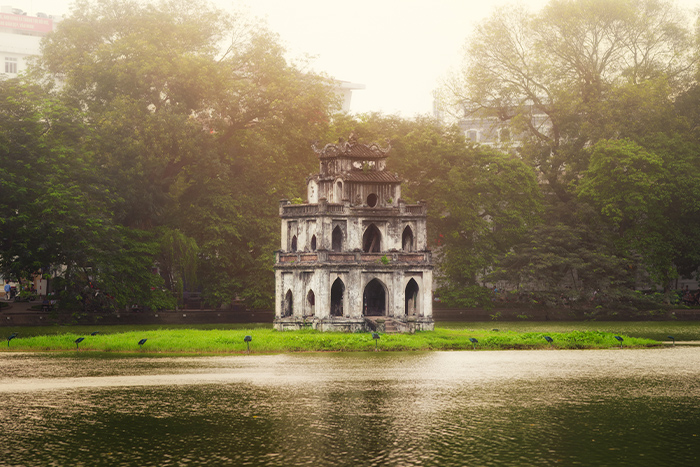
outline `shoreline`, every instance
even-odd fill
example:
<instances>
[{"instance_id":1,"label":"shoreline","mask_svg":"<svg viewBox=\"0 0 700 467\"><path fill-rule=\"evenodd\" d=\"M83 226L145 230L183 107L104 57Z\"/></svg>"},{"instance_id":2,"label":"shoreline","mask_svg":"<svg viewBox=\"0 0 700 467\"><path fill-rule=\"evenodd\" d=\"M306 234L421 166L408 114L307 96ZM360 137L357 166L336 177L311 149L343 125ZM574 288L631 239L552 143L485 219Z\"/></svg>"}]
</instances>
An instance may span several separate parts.
<instances>
[{"instance_id":1,"label":"shoreline","mask_svg":"<svg viewBox=\"0 0 700 467\"><path fill-rule=\"evenodd\" d=\"M3 352L29 351L34 352L70 351L74 352L127 353L135 355L154 354L247 354L248 343L243 339L250 335L250 353L267 354L314 352L429 351L525 350L564 349L570 350L642 348L667 347L663 342L647 338L633 337L623 333L577 330L566 332L522 332L510 330L457 329L437 327L434 331L417 332L413 334L325 333L311 330L282 332L263 327L246 329L137 329L114 332L103 328L94 336L87 332L74 333L70 328L60 329L68 332L23 336L21 329L14 338L7 340L7 346L1 346Z\"/></svg>"}]
</instances>

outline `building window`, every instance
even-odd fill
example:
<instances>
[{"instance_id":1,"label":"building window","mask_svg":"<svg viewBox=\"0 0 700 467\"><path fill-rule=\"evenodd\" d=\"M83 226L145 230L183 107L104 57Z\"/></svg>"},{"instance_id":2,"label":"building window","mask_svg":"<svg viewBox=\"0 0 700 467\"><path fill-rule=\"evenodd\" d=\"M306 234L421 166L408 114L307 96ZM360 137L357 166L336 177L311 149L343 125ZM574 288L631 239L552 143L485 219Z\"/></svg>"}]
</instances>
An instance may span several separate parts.
<instances>
[{"instance_id":1,"label":"building window","mask_svg":"<svg viewBox=\"0 0 700 467\"><path fill-rule=\"evenodd\" d=\"M332 233L332 251L337 252L342 251L343 235L342 231L340 226L336 226Z\"/></svg>"},{"instance_id":2,"label":"building window","mask_svg":"<svg viewBox=\"0 0 700 467\"><path fill-rule=\"evenodd\" d=\"M17 72L18 59L13 57L5 57L5 73L12 74L16 74Z\"/></svg>"},{"instance_id":3,"label":"building window","mask_svg":"<svg viewBox=\"0 0 700 467\"><path fill-rule=\"evenodd\" d=\"M367 200L367 205L370 207L374 207L376 206L378 201L378 197L376 194L372 193L368 195Z\"/></svg>"},{"instance_id":4,"label":"building window","mask_svg":"<svg viewBox=\"0 0 700 467\"><path fill-rule=\"evenodd\" d=\"M341 279L337 278L334 282L331 288L331 316L342 317L343 315L343 297L345 288L343 283Z\"/></svg>"},{"instance_id":5,"label":"building window","mask_svg":"<svg viewBox=\"0 0 700 467\"><path fill-rule=\"evenodd\" d=\"M371 224L365 231L363 238L363 252L374 253L381 251L381 234L379 230L375 224Z\"/></svg>"},{"instance_id":6,"label":"building window","mask_svg":"<svg viewBox=\"0 0 700 467\"><path fill-rule=\"evenodd\" d=\"M413 242L414 244L412 229L407 225L403 232L402 237L402 247L403 251L408 252L413 252Z\"/></svg>"},{"instance_id":7,"label":"building window","mask_svg":"<svg viewBox=\"0 0 700 467\"><path fill-rule=\"evenodd\" d=\"M476 143L479 141L478 136L479 136L479 132L476 130L468 130L467 132L466 130L466 135L467 139L471 140L472 142Z\"/></svg>"}]
</instances>

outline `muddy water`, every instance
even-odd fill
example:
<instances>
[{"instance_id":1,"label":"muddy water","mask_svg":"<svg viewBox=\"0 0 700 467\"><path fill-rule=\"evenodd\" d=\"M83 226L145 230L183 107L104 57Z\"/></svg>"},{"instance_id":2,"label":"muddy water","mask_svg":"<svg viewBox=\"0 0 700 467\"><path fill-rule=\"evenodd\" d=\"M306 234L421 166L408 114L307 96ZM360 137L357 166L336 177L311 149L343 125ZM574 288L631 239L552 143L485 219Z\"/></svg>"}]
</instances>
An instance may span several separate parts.
<instances>
[{"instance_id":1,"label":"muddy water","mask_svg":"<svg viewBox=\"0 0 700 467\"><path fill-rule=\"evenodd\" d=\"M700 465L700 347L674 348L647 350L557 351L305 354L257 356L178 358L125 357L88 353L64 355L0 353L0 465L16 466L45 465L432 465Z\"/></svg>"}]
</instances>

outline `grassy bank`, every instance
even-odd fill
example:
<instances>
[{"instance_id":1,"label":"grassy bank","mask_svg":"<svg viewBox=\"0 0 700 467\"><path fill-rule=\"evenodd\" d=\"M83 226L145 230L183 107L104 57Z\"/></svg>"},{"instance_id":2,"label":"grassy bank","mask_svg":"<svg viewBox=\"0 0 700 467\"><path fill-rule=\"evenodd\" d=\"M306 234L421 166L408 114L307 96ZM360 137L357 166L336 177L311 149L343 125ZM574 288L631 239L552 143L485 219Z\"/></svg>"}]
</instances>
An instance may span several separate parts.
<instances>
[{"instance_id":1,"label":"grassy bank","mask_svg":"<svg viewBox=\"0 0 700 467\"><path fill-rule=\"evenodd\" d=\"M314 331L279 332L268 328L259 327L251 329L145 329L116 332L111 329L94 336L69 328L69 332L27 336L22 336L21 332L7 345L0 347L4 351L63 351L76 350L75 340L81 337L85 338L79 345L81 351L201 354L246 353L244 338L248 334L252 337L251 351L255 353L276 353L314 351L373 351L376 345L382 351L422 350L478 350L527 349L595 349L619 347L620 343L613 337L618 334L595 331L545 332L519 332L510 330L462 329L437 328L434 332L419 332L415 334L382 334L376 344L370 333L347 334L343 333L322 333ZM661 345L658 341L623 335L623 347L651 347ZM545 335L552 337L552 345L545 340ZM142 347L137 344L142 339L148 339ZM471 343L470 338L478 339L478 344Z\"/></svg>"},{"instance_id":2,"label":"grassy bank","mask_svg":"<svg viewBox=\"0 0 700 467\"><path fill-rule=\"evenodd\" d=\"M440 322L439 327L453 329L469 329L490 330L497 327L500 331L534 332L545 333L564 333L576 331L590 331L614 333L620 335L624 334L629 336L646 338L661 341L669 341L668 336L672 336L678 341L700 341L700 322L696 321L507 321L490 322Z\"/></svg>"}]
</instances>

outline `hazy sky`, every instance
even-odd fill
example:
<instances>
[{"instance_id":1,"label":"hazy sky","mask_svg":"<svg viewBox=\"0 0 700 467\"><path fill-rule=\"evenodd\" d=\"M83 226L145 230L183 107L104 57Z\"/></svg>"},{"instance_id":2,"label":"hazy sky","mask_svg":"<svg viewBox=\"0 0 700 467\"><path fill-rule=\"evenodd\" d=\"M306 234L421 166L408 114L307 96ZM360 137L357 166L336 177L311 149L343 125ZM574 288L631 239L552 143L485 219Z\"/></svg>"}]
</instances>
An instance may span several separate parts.
<instances>
[{"instance_id":1,"label":"hazy sky","mask_svg":"<svg viewBox=\"0 0 700 467\"><path fill-rule=\"evenodd\" d=\"M508 0L350 0L346 1L326 0L213 0L220 7L229 11L246 10L254 16L265 19L270 29L278 33L292 56L308 54L313 57L312 68L339 79L365 85L366 89L354 92L351 111L358 112L380 111L387 114L398 113L405 117L432 112L432 92L451 68L460 64L461 50L474 24L490 14L495 6L512 3ZM3 5L10 5L33 14L39 11L51 14L67 14L72 0L0 0ZM679 4L689 8L700 6L700 0L680 0ZM529 3L536 9L545 4L547 0L530 0L522 3Z\"/></svg>"}]
</instances>

